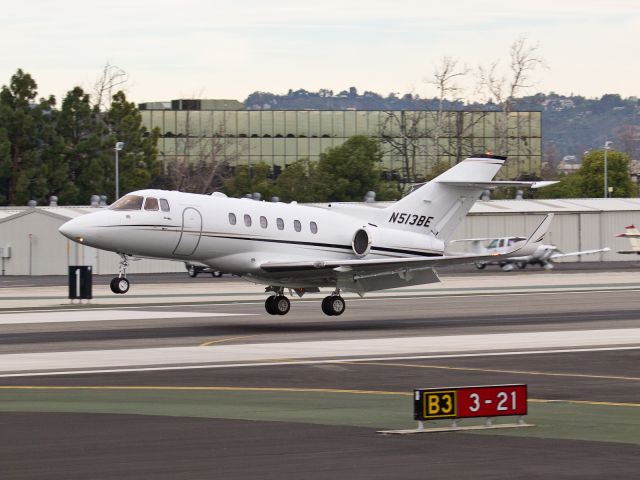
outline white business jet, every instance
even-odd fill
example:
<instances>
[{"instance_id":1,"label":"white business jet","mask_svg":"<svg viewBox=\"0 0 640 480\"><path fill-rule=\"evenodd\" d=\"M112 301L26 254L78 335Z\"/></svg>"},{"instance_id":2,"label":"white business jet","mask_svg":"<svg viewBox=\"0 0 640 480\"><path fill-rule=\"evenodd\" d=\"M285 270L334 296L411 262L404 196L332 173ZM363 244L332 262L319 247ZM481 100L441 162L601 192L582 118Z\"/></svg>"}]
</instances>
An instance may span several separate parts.
<instances>
[{"instance_id":1,"label":"white business jet","mask_svg":"<svg viewBox=\"0 0 640 480\"><path fill-rule=\"evenodd\" d=\"M546 244L538 244L536 249L532 253L523 255L519 254L495 259L476 261L475 264L478 269L483 269L488 265L498 265L505 271L512 271L516 265L519 269L523 269L530 265L538 265L546 270L554 269L553 262L561 258L601 253L611 251L607 247L599 249L563 253L557 246ZM506 254L528 239L524 237L517 237L485 238L480 238L453 240L448 244L453 244L459 242L471 242L471 248L472 252L479 255L498 254Z\"/></svg>"},{"instance_id":2,"label":"white business jet","mask_svg":"<svg viewBox=\"0 0 640 480\"><path fill-rule=\"evenodd\" d=\"M287 204L228 198L224 194L200 195L174 191L144 190L133 192L121 198L107 209L72 219L60 227L60 232L71 240L97 248L116 252L121 256L120 273L110 282L113 293L126 293L129 288L126 272L129 257L147 257L199 262L215 270L235 274L253 282L269 285L265 290L271 294L264 303L267 313L283 315L289 312L290 302L284 294L286 288L300 296L307 292L319 292L319 287L332 287L334 291L322 301L322 311L328 315L341 315L346 307L340 291L356 292L361 296L370 291L437 282L435 267L486 260L494 255L444 255L444 245L484 189L499 186L544 186L555 182L504 182L492 180L507 158L482 154L468 158L387 208L377 208L360 204L328 204L321 206L303 206L294 202ZM548 216L528 239L539 239L547 231L552 217ZM504 254L529 253L537 247L529 241Z\"/></svg>"}]
</instances>

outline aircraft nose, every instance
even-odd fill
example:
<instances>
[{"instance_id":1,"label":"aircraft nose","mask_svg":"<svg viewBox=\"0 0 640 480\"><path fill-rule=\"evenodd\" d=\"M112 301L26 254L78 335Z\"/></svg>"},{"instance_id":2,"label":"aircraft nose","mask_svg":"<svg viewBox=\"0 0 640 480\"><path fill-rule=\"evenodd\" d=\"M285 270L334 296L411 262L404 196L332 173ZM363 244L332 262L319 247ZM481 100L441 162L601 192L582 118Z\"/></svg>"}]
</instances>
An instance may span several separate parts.
<instances>
[{"instance_id":1,"label":"aircraft nose","mask_svg":"<svg viewBox=\"0 0 640 480\"><path fill-rule=\"evenodd\" d=\"M80 218L75 218L66 222L60 226L58 230L61 234L70 239L79 243L83 243L84 239L84 229Z\"/></svg>"}]
</instances>

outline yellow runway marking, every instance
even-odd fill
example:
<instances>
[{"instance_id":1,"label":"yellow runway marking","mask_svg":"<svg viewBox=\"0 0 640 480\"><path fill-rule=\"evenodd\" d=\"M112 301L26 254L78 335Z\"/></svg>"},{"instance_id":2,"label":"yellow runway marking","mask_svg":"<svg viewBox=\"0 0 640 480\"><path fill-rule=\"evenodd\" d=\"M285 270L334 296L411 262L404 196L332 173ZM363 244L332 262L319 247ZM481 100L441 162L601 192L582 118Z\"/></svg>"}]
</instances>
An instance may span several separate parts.
<instances>
[{"instance_id":1,"label":"yellow runway marking","mask_svg":"<svg viewBox=\"0 0 640 480\"><path fill-rule=\"evenodd\" d=\"M229 337L211 341L205 342L199 345L200 346L202 347L226 342L234 340L249 338L257 336L255 335L250 335L248 336L243 336Z\"/></svg>"},{"instance_id":2,"label":"yellow runway marking","mask_svg":"<svg viewBox=\"0 0 640 480\"><path fill-rule=\"evenodd\" d=\"M60 391L67 390L72 391L76 390L117 391L211 391L242 392L273 392L296 393L327 393L346 394L413 397L413 392L345 389L315 388L275 387L244 387L222 386L99 386L36 386L30 385L4 386L0 385L0 390L11 390ZM555 403L581 404L585 405L631 407L640 407L640 403L605 402L601 401L550 399L528 399L528 402L548 404Z\"/></svg>"},{"instance_id":3,"label":"yellow runway marking","mask_svg":"<svg viewBox=\"0 0 640 480\"><path fill-rule=\"evenodd\" d=\"M543 376L568 377L614 380L635 381L640 381L640 377L611 376L603 375L576 374L564 373L529 371L498 369L491 369L467 367L460 367L433 365L408 364L377 362L359 362L355 361L347 362L337 362L339 363L355 365L363 365L386 366L412 368L436 369L462 371L493 373L500 373Z\"/></svg>"}]
</instances>

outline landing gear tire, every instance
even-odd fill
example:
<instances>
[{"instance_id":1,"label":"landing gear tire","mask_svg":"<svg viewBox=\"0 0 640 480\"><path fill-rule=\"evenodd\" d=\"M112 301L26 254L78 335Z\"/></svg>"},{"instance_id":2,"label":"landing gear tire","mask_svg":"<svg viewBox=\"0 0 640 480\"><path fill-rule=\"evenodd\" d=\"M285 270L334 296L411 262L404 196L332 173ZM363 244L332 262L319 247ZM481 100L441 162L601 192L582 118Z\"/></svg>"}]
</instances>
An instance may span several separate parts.
<instances>
[{"instance_id":1,"label":"landing gear tire","mask_svg":"<svg viewBox=\"0 0 640 480\"><path fill-rule=\"evenodd\" d=\"M480 270L483 270L486 266L486 264L478 262L479 263L475 263L476 268Z\"/></svg>"},{"instance_id":2,"label":"landing gear tire","mask_svg":"<svg viewBox=\"0 0 640 480\"><path fill-rule=\"evenodd\" d=\"M220 278L222 276L222 272L218 271L214 271L210 274L212 274L212 277L216 278Z\"/></svg>"},{"instance_id":3,"label":"landing gear tire","mask_svg":"<svg viewBox=\"0 0 640 480\"><path fill-rule=\"evenodd\" d=\"M290 302L288 298L282 295L274 296L274 300L272 302L276 314L281 315L286 315L290 310Z\"/></svg>"},{"instance_id":4,"label":"landing gear tire","mask_svg":"<svg viewBox=\"0 0 640 480\"><path fill-rule=\"evenodd\" d=\"M324 298L321 305L323 313L329 316L339 316L344 312L346 308L346 304L344 300L341 296L336 295L332 295Z\"/></svg>"},{"instance_id":5,"label":"landing gear tire","mask_svg":"<svg viewBox=\"0 0 640 480\"><path fill-rule=\"evenodd\" d=\"M111 280L110 285L111 291L116 294L125 294L129 290L130 284L126 278L122 277L115 277Z\"/></svg>"},{"instance_id":6,"label":"landing gear tire","mask_svg":"<svg viewBox=\"0 0 640 480\"><path fill-rule=\"evenodd\" d=\"M265 301L265 310L271 315L286 315L290 310L290 302L288 298L282 295L270 295Z\"/></svg>"},{"instance_id":7,"label":"landing gear tire","mask_svg":"<svg viewBox=\"0 0 640 480\"><path fill-rule=\"evenodd\" d=\"M516 265L518 268L519 269L525 269L527 267L527 263L525 262L517 262Z\"/></svg>"},{"instance_id":8,"label":"landing gear tire","mask_svg":"<svg viewBox=\"0 0 640 480\"><path fill-rule=\"evenodd\" d=\"M198 273L198 272L195 266L191 265L191 267L190 265L187 271L189 277L193 278L197 277Z\"/></svg>"},{"instance_id":9,"label":"landing gear tire","mask_svg":"<svg viewBox=\"0 0 640 480\"><path fill-rule=\"evenodd\" d=\"M277 315L277 312L275 308L274 301L276 297L276 296L271 295L266 298L265 303L265 309L268 314L273 315Z\"/></svg>"}]
</instances>

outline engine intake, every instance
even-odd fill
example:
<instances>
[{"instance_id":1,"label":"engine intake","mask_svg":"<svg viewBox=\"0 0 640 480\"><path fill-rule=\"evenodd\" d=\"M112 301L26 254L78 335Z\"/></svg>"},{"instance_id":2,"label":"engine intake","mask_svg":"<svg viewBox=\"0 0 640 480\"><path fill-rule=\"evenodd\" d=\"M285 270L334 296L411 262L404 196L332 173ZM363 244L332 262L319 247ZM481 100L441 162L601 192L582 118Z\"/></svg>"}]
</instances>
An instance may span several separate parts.
<instances>
[{"instance_id":1,"label":"engine intake","mask_svg":"<svg viewBox=\"0 0 640 480\"><path fill-rule=\"evenodd\" d=\"M352 241L352 247L354 254L360 258L365 256L369 253L371 246L372 241L370 236L368 232L364 229L358 229L354 235Z\"/></svg>"}]
</instances>

